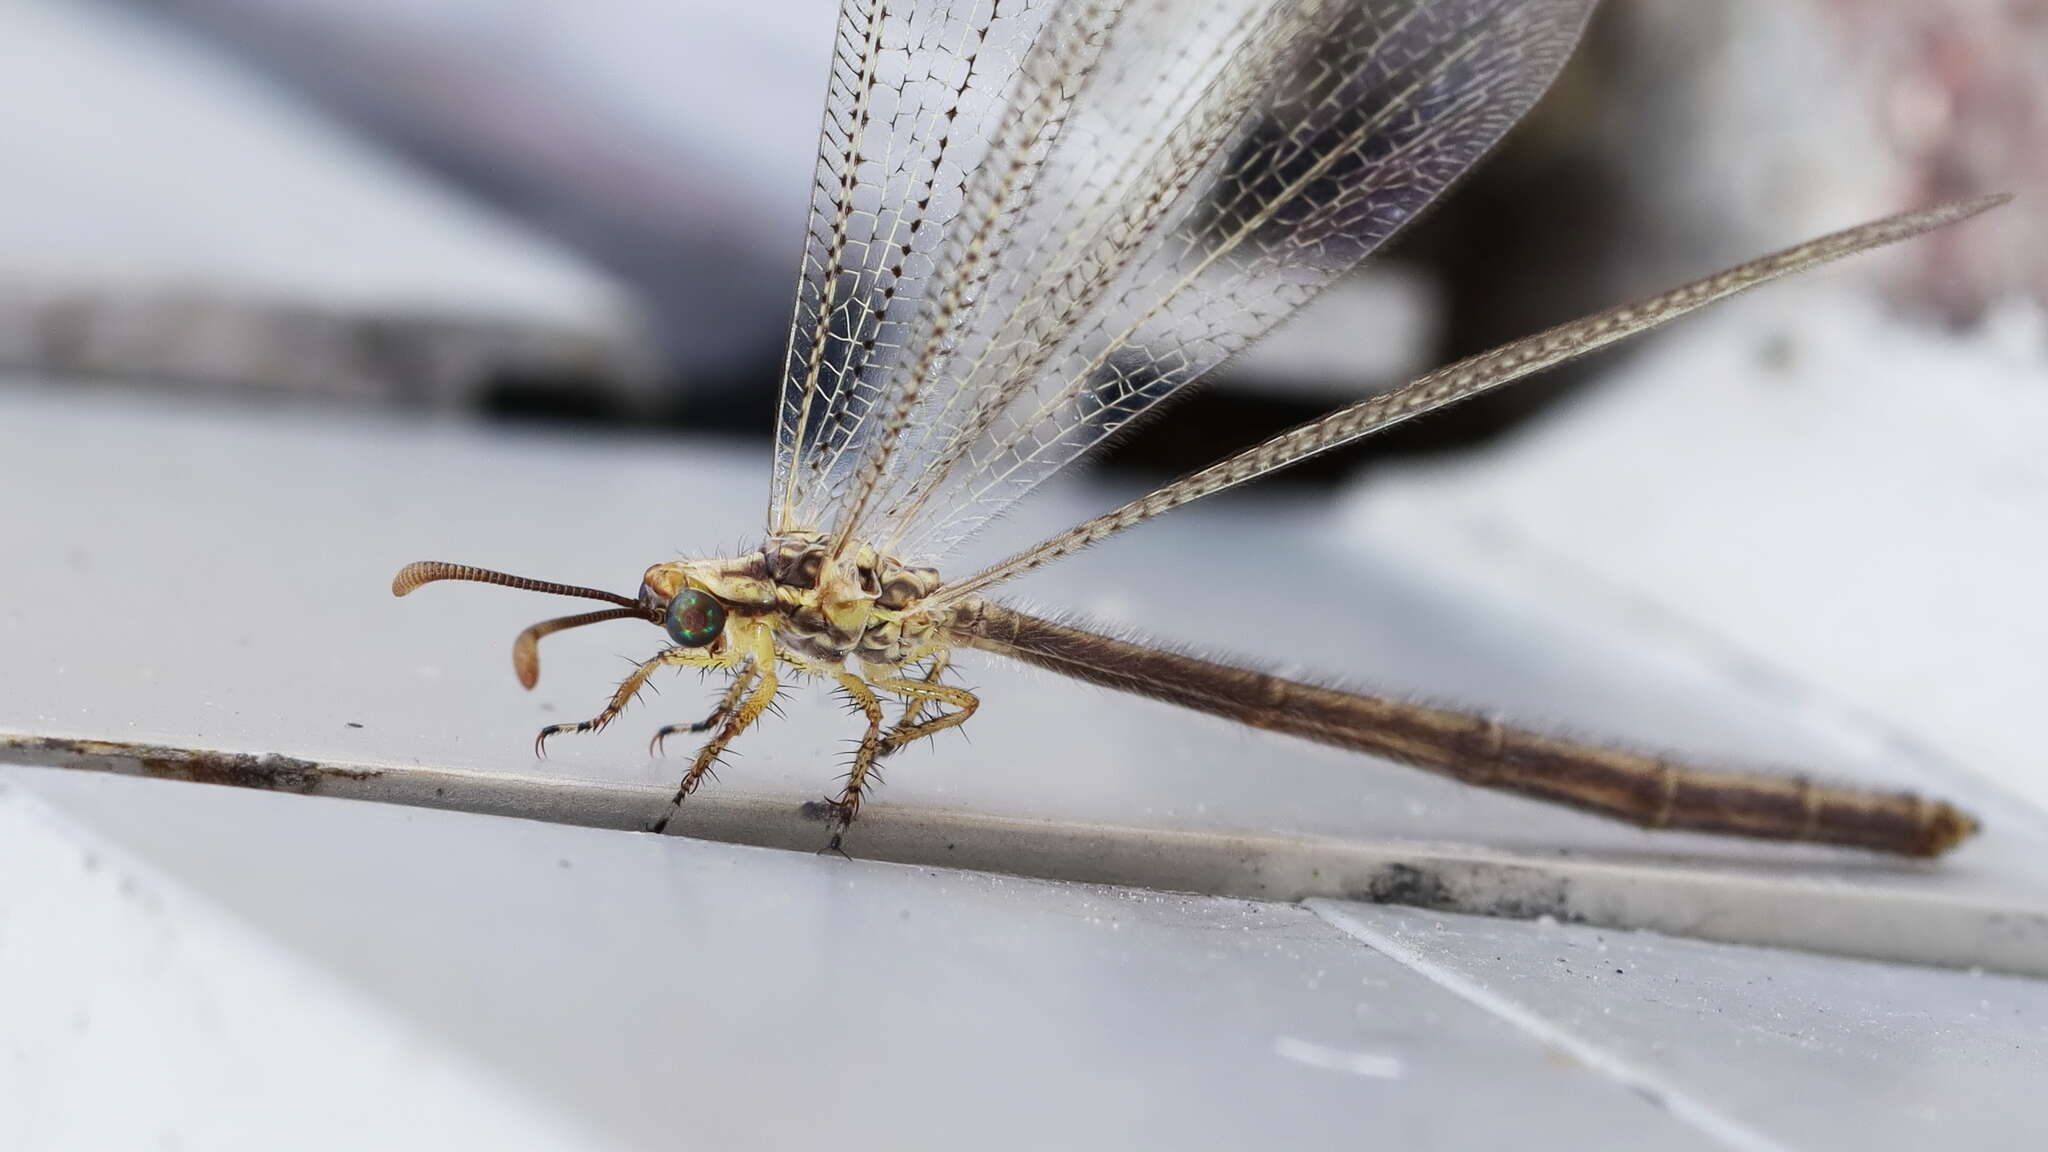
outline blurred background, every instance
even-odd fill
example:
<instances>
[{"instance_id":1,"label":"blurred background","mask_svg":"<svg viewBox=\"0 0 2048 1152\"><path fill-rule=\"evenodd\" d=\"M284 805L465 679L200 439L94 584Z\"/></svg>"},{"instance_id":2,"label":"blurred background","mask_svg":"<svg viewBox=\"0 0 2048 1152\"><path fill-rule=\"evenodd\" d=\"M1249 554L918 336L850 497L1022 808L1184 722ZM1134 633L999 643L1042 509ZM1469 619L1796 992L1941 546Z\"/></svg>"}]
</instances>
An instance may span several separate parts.
<instances>
[{"instance_id":1,"label":"blurred background","mask_svg":"<svg viewBox=\"0 0 2048 1152\"><path fill-rule=\"evenodd\" d=\"M0 225L0 364L61 375L70 387L114 383L251 400L343 400L536 421L586 421L762 438L769 424L836 6L829 0L754 5L367 0L21 0L0 16L10 207ZM2048 224L2030 204L2048 188L2048 36L2040 6L2026 0L1630 2L1607 4L1566 77L1499 154L1368 269L1110 459L1154 474L1204 464L1229 448L1431 365L1852 218L1995 189L2019 194L2014 210L1853 267L1901 320L1953 332L2024 323L2048 291ZM1402 429L1364 453L1320 463L1284 483L1346 474L1367 459L1480 444L1573 388L1579 368Z\"/></svg>"}]
</instances>

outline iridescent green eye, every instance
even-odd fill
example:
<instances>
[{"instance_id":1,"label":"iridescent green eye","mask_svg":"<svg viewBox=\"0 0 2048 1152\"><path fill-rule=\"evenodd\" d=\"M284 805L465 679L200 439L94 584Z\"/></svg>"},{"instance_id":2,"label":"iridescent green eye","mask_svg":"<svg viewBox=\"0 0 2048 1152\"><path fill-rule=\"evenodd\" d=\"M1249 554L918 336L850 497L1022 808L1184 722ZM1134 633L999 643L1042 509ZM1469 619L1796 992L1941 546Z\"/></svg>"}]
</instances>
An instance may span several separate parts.
<instances>
[{"instance_id":1,"label":"iridescent green eye","mask_svg":"<svg viewBox=\"0 0 2048 1152\"><path fill-rule=\"evenodd\" d=\"M726 611L722 603L709 593L700 589L685 588L671 598L665 621L666 632L681 646L697 648L708 646L720 635L726 618Z\"/></svg>"}]
</instances>

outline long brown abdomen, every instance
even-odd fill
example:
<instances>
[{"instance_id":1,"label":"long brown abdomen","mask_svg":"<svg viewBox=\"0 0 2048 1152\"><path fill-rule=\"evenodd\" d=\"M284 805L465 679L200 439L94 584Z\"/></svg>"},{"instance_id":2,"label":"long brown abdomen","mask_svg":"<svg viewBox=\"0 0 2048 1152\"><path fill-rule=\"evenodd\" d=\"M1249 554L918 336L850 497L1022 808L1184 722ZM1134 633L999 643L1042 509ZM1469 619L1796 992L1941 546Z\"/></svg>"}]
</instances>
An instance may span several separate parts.
<instances>
[{"instance_id":1,"label":"long brown abdomen","mask_svg":"<svg viewBox=\"0 0 2048 1152\"><path fill-rule=\"evenodd\" d=\"M1825 784L1802 776L1708 768L1611 748L1587 745L1500 724L1488 718L1311 685L1231 665L1123 641L971 599L961 604L949 626L958 642L1092 683L1144 695L1258 727L1384 757L1445 774L1468 784L1530 795L1652 828L1677 828L1778 840L1828 843L1925 858L1946 852L1978 830L1976 820L1950 804L1906 793Z\"/></svg>"}]
</instances>

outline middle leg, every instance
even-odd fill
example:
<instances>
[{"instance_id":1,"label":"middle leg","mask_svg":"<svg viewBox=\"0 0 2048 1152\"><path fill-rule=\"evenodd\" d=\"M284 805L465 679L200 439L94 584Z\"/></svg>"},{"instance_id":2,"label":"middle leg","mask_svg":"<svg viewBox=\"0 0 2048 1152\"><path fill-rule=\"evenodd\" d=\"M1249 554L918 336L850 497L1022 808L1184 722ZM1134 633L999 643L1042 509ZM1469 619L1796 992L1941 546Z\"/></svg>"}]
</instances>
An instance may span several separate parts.
<instances>
[{"instance_id":1,"label":"middle leg","mask_svg":"<svg viewBox=\"0 0 2048 1152\"><path fill-rule=\"evenodd\" d=\"M754 665L748 664L741 667L716 707L705 719L696 722L665 725L657 731L650 743L650 755L660 755L669 736L684 732L695 734L710 730L733 713L755 676Z\"/></svg>"}]
</instances>

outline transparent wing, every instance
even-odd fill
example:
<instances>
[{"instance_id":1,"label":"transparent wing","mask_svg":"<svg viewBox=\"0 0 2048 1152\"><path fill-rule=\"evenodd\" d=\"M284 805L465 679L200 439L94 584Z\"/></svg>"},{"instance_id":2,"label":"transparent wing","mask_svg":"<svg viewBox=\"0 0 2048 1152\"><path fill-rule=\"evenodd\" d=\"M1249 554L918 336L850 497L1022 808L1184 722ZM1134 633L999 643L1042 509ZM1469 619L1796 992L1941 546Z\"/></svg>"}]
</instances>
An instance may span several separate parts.
<instances>
[{"instance_id":1,"label":"transparent wing","mask_svg":"<svg viewBox=\"0 0 2048 1152\"><path fill-rule=\"evenodd\" d=\"M1052 6L1047 0L912 2L908 0L842 0L781 395L769 520L770 531L826 527L832 495L844 489L864 428L878 410L884 388L915 340L912 330L943 279L949 227L960 218L971 180L1008 111L1004 93Z\"/></svg>"},{"instance_id":2,"label":"transparent wing","mask_svg":"<svg viewBox=\"0 0 2048 1152\"><path fill-rule=\"evenodd\" d=\"M1665 323L1734 294L1823 263L1906 239L1962 220L2008 201L2008 195L1992 195L1885 218L1821 237L1730 268L1647 299L1558 326L1431 372L1393 391L1339 409L1167 485L1128 504L1043 541L944 589L927 603L933 607L951 603L1064 557L1171 509L1249 481L1400 422L1530 375Z\"/></svg>"},{"instance_id":3,"label":"transparent wing","mask_svg":"<svg viewBox=\"0 0 2048 1152\"><path fill-rule=\"evenodd\" d=\"M931 182L959 193L915 295L900 289L878 303L845 273L857 322L839 327L812 268L830 269L830 227L815 223L792 355L778 465L786 522L874 541L912 561L934 561L1045 478L1262 334L1399 229L1495 142L1545 88L1575 43L1592 0L1134 0L1122 5L1071 0L1006 29L1022 46L997 106L975 124L979 147L956 183L944 173ZM788 434L807 402L830 432ZM845 33L837 76L885 74L856 64ZM820 184L830 178L837 136L830 116ZM854 83L835 79L835 104L859 105ZM798 373L805 356L838 372ZM939 6L1011 17L984 4Z\"/></svg>"}]
</instances>

